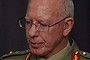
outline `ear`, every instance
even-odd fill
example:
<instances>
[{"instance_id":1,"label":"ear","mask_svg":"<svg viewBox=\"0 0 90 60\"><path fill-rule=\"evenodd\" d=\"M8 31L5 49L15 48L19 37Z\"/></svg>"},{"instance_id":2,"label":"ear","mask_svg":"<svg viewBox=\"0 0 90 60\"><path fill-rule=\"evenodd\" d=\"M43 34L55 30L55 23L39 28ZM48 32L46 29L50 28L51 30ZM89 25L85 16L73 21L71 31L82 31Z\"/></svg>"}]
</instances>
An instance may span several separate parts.
<instances>
[{"instance_id":1,"label":"ear","mask_svg":"<svg viewBox=\"0 0 90 60\"><path fill-rule=\"evenodd\" d=\"M73 26L74 22L73 18L69 17L65 20L64 19L65 24L64 25L64 29L63 36L67 36L71 30Z\"/></svg>"}]
</instances>

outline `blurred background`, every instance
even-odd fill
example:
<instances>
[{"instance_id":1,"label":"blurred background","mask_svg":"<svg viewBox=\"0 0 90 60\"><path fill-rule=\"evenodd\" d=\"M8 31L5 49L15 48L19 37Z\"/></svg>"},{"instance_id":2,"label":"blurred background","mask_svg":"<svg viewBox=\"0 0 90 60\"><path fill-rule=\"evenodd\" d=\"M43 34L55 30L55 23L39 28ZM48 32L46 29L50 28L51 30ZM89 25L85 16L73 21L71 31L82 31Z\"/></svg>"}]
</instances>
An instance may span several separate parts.
<instances>
[{"instance_id":1,"label":"blurred background","mask_svg":"<svg viewBox=\"0 0 90 60\"><path fill-rule=\"evenodd\" d=\"M17 21L18 19L25 15L26 11L27 5L28 0L0 0L0 56L2 56L4 54L9 53L9 51L25 50L28 49L28 45L25 37L25 30L21 29L18 24ZM74 1L75 9L75 22L74 27L71 33L70 34L71 37L75 40L77 44L80 49L81 50L85 51L90 52L90 1L88 0L72 0Z\"/></svg>"}]
</instances>

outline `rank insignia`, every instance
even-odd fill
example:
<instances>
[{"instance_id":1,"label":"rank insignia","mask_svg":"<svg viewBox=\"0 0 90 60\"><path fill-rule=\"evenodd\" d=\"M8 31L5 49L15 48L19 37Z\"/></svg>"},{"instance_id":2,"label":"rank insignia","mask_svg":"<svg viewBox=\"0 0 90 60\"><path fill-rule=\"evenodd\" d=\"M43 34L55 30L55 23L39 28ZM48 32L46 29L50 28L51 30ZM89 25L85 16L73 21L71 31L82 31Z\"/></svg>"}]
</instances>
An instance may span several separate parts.
<instances>
[{"instance_id":1,"label":"rank insignia","mask_svg":"<svg viewBox=\"0 0 90 60\"><path fill-rule=\"evenodd\" d=\"M26 58L26 60L30 60L32 55L33 54L29 53Z\"/></svg>"},{"instance_id":2,"label":"rank insignia","mask_svg":"<svg viewBox=\"0 0 90 60\"><path fill-rule=\"evenodd\" d=\"M74 51L72 54L72 60L80 60L80 53L78 51Z\"/></svg>"}]
</instances>

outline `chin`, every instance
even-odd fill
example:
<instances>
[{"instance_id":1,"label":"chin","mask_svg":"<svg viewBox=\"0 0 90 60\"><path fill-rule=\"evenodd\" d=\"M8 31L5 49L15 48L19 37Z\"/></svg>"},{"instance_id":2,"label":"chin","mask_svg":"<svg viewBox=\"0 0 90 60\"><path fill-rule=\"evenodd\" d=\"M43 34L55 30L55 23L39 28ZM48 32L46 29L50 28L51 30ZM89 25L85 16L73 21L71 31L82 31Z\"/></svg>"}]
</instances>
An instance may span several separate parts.
<instances>
[{"instance_id":1,"label":"chin","mask_svg":"<svg viewBox=\"0 0 90 60\"><path fill-rule=\"evenodd\" d=\"M37 49L33 48L30 49L30 50L32 54L39 55L37 56L42 56L46 55L46 51L45 53L46 50L42 48Z\"/></svg>"},{"instance_id":2,"label":"chin","mask_svg":"<svg viewBox=\"0 0 90 60\"><path fill-rule=\"evenodd\" d=\"M37 56L42 56L46 54L42 51L40 50L35 50L37 49L33 50L35 51L31 50L32 54L39 55Z\"/></svg>"}]
</instances>

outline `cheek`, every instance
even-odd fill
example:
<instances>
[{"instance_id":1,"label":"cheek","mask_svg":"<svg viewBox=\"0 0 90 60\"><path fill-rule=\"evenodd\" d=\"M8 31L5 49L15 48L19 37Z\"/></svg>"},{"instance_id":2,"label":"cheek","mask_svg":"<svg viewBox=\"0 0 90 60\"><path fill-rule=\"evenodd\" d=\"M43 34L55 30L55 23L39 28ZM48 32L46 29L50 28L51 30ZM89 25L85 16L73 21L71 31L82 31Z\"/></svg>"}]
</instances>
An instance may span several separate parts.
<instances>
[{"instance_id":1,"label":"cheek","mask_svg":"<svg viewBox=\"0 0 90 60\"><path fill-rule=\"evenodd\" d=\"M60 41L62 37L62 33L58 33L61 31L56 30L58 31L53 30L53 31L48 32L50 33L45 33L41 34L41 36L43 39L44 41L45 39L45 46L50 48L52 46L58 44L56 43Z\"/></svg>"},{"instance_id":2,"label":"cheek","mask_svg":"<svg viewBox=\"0 0 90 60\"><path fill-rule=\"evenodd\" d=\"M26 29L26 39L28 36L28 31Z\"/></svg>"},{"instance_id":3,"label":"cheek","mask_svg":"<svg viewBox=\"0 0 90 60\"><path fill-rule=\"evenodd\" d=\"M29 31L30 30L26 29L26 38L28 38L30 34L29 35Z\"/></svg>"},{"instance_id":4,"label":"cheek","mask_svg":"<svg viewBox=\"0 0 90 60\"><path fill-rule=\"evenodd\" d=\"M49 31L48 33L44 35L44 38L49 45L53 45L58 43L59 41L60 43L63 37L63 26L59 26L57 27L56 27ZM62 28L62 29L61 30L61 28Z\"/></svg>"},{"instance_id":5,"label":"cheek","mask_svg":"<svg viewBox=\"0 0 90 60\"><path fill-rule=\"evenodd\" d=\"M29 31L27 29L26 32L26 38L28 43L31 38L29 35Z\"/></svg>"}]
</instances>

